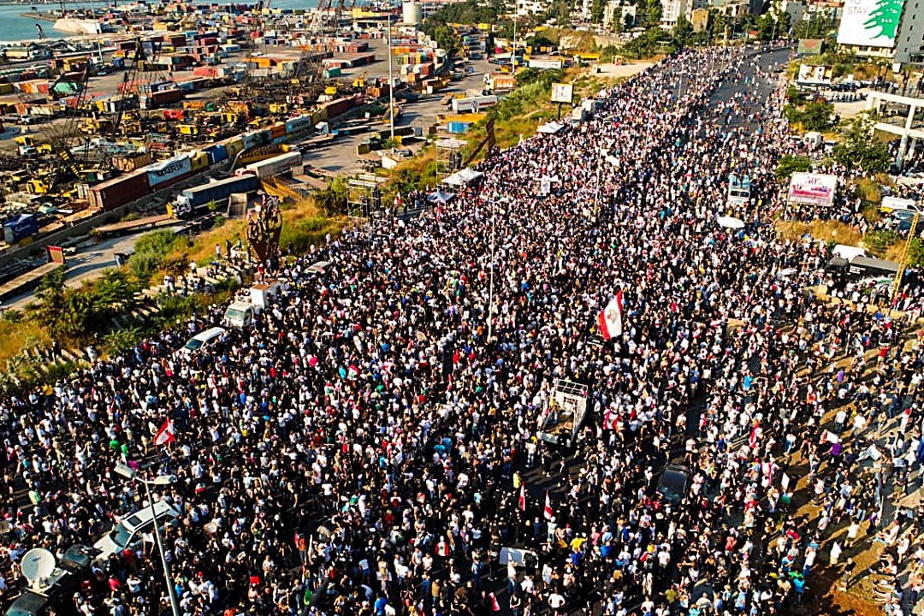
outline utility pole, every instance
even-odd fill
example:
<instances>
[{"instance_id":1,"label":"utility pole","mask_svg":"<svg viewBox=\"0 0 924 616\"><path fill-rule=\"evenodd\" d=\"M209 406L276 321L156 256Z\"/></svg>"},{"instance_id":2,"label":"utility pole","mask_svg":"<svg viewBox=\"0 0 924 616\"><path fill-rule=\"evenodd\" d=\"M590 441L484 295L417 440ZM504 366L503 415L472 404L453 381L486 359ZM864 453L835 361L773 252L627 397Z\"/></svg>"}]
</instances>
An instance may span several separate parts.
<instances>
[{"instance_id":1,"label":"utility pole","mask_svg":"<svg viewBox=\"0 0 924 616\"><path fill-rule=\"evenodd\" d=\"M390 137L392 145L392 150L394 150L394 145L395 135L394 126L395 114L393 68L392 47L391 14L390 9L387 14L388 62L389 86L389 115Z\"/></svg>"}]
</instances>

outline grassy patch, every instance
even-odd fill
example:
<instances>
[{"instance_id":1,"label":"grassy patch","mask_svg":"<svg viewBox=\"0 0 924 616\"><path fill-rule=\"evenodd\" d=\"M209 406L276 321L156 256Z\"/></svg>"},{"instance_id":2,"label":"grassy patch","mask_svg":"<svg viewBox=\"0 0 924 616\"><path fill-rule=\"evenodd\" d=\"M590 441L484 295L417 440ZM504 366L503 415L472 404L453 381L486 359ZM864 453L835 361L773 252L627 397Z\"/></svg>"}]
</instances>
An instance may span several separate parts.
<instances>
[{"instance_id":1,"label":"grassy patch","mask_svg":"<svg viewBox=\"0 0 924 616\"><path fill-rule=\"evenodd\" d=\"M825 221L818 220L806 223L792 221L777 221L776 226L777 230L786 238L792 240L798 240L807 234L818 240L848 245L858 245L862 238L861 234L856 228L837 221Z\"/></svg>"},{"instance_id":2,"label":"grassy patch","mask_svg":"<svg viewBox=\"0 0 924 616\"><path fill-rule=\"evenodd\" d=\"M27 319L17 322L11 322L3 318L0 322L0 365L8 369L9 361L26 349L38 347L45 347L51 343L51 339L47 331L37 323Z\"/></svg>"}]
</instances>

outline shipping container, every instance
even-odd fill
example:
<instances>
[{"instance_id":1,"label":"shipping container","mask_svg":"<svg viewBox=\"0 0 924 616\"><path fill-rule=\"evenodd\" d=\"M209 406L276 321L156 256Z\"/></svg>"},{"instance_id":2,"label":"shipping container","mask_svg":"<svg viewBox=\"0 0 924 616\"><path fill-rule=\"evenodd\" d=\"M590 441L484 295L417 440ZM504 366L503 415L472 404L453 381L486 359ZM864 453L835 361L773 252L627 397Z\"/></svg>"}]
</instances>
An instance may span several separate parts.
<instances>
[{"instance_id":1,"label":"shipping container","mask_svg":"<svg viewBox=\"0 0 924 616\"><path fill-rule=\"evenodd\" d=\"M330 101L323 106L326 115L324 119L332 119L350 110L355 106L356 100L353 96L346 98L342 98Z\"/></svg>"},{"instance_id":2,"label":"shipping container","mask_svg":"<svg viewBox=\"0 0 924 616\"><path fill-rule=\"evenodd\" d=\"M283 122L279 122L274 124L273 124L270 130L270 139L274 141L286 136L286 124Z\"/></svg>"},{"instance_id":3,"label":"shipping container","mask_svg":"<svg viewBox=\"0 0 924 616\"><path fill-rule=\"evenodd\" d=\"M452 134L459 134L467 132L469 124L464 122L449 122L447 126L448 132Z\"/></svg>"},{"instance_id":4,"label":"shipping container","mask_svg":"<svg viewBox=\"0 0 924 616\"><path fill-rule=\"evenodd\" d=\"M264 136L266 131L262 130L256 130L241 135L241 138L244 150L246 150L266 144L267 142Z\"/></svg>"},{"instance_id":5,"label":"shipping container","mask_svg":"<svg viewBox=\"0 0 924 616\"><path fill-rule=\"evenodd\" d=\"M154 107L159 107L175 103L181 101L185 94L179 89L171 89L162 91L155 92L150 95L150 99Z\"/></svg>"},{"instance_id":6,"label":"shipping container","mask_svg":"<svg viewBox=\"0 0 924 616\"><path fill-rule=\"evenodd\" d=\"M228 154L226 146L223 144L215 144L205 148L204 151L208 157L211 165L213 165L228 159Z\"/></svg>"},{"instance_id":7,"label":"shipping container","mask_svg":"<svg viewBox=\"0 0 924 616\"><path fill-rule=\"evenodd\" d=\"M311 115L301 115L296 117L288 119L285 124L286 128L286 134L291 135L309 128L313 125Z\"/></svg>"},{"instance_id":8,"label":"shipping container","mask_svg":"<svg viewBox=\"0 0 924 616\"><path fill-rule=\"evenodd\" d=\"M193 173L196 173L209 167L210 163L209 157L207 153L203 151L197 151L190 156L191 162L191 168Z\"/></svg>"},{"instance_id":9,"label":"shipping container","mask_svg":"<svg viewBox=\"0 0 924 616\"><path fill-rule=\"evenodd\" d=\"M243 140L238 136L228 140L225 145L228 159L232 159L244 150Z\"/></svg>"},{"instance_id":10,"label":"shipping container","mask_svg":"<svg viewBox=\"0 0 924 616\"><path fill-rule=\"evenodd\" d=\"M233 177L186 189L179 194L174 202L173 209L174 215L179 217L191 215L195 210L212 202L220 203L227 200L232 194L251 193L261 188L260 178L252 173L243 173Z\"/></svg>"},{"instance_id":11,"label":"shipping container","mask_svg":"<svg viewBox=\"0 0 924 616\"><path fill-rule=\"evenodd\" d=\"M39 229L37 219L35 214L20 214L20 215L4 223L3 224L3 233L5 241L9 244L13 244L23 239L32 237L38 233Z\"/></svg>"},{"instance_id":12,"label":"shipping container","mask_svg":"<svg viewBox=\"0 0 924 616\"><path fill-rule=\"evenodd\" d=\"M292 171L293 167L299 168L303 166L302 157L300 152L296 151L287 153L268 159L251 164L237 171L236 174L241 175L248 173L254 173L261 179L265 179L277 176Z\"/></svg>"},{"instance_id":13,"label":"shipping container","mask_svg":"<svg viewBox=\"0 0 924 616\"><path fill-rule=\"evenodd\" d=\"M152 189L156 190L164 185L169 185L188 175L192 172L192 160L188 154L185 154L148 167L147 169L148 179L148 184Z\"/></svg>"},{"instance_id":14,"label":"shipping container","mask_svg":"<svg viewBox=\"0 0 924 616\"><path fill-rule=\"evenodd\" d=\"M134 172L111 179L90 187L88 196L91 207L104 211L109 211L150 194L151 190L148 181L148 168L141 168Z\"/></svg>"},{"instance_id":15,"label":"shipping container","mask_svg":"<svg viewBox=\"0 0 924 616\"><path fill-rule=\"evenodd\" d=\"M144 152L131 155L120 155L112 158L112 166L116 169L123 172L132 172L152 163L152 158L150 152Z\"/></svg>"},{"instance_id":16,"label":"shipping container","mask_svg":"<svg viewBox=\"0 0 924 616\"><path fill-rule=\"evenodd\" d=\"M454 98L451 103L453 111L457 113L464 112L473 113L481 111L496 104L498 100L497 96L480 96L464 98Z\"/></svg>"}]
</instances>

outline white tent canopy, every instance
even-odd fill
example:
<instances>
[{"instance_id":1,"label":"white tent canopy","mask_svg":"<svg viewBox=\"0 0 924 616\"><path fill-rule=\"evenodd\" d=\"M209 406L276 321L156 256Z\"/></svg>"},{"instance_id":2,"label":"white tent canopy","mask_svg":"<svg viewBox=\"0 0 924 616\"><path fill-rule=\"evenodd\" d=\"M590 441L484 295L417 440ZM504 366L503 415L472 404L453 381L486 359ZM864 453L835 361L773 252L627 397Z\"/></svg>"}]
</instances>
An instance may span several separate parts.
<instances>
[{"instance_id":1,"label":"white tent canopy","mask_svg":"<svg viewBox=\"0 0 924 616\"><path fill-rule=\"evenodd\" d=\"M449 176L443 180L445 184L456 187L462 187L470 185L478 181L484 174L469 168L465 168Z\"/></svg>"},{"instance_id":2,"label":"white tent canopy","mask_svg":"<svg viewBox=\"0 0 924 616\"><path fill-rule=\"evenodd\" d=\"M538 133L547 134L551 135L560 132L565 126L565 125L555 121L552 121L547 123L540 126L537 130Z\"/></svg>"},{"instance_id":3,"label":"white tent canopy","mask_svg":"<svg viewBox=\"0 0 924 616\"><path fill-rule=\"evenodd\" d=\"M734 217L728 216L721 216L717 218L717 223L721 226L725 228L732 229L742 229L745 225L744 221Z\"/></svg>"}]
</instances>

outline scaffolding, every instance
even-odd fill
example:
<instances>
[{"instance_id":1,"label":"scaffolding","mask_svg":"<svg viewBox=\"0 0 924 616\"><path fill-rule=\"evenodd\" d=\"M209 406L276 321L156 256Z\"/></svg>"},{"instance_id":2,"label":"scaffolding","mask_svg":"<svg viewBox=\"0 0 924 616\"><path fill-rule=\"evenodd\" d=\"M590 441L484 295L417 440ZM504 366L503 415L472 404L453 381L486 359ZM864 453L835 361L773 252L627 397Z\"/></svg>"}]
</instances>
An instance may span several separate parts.
<instances>
[{"instance_id":1,"label":"scaffolding","mask_svg":"<svg viewBox=\"0 0 924 616\"><path fill-rule=\"evenodd\" d=\"M467 145L467 141L453 138L444 138L436 141L436 153L437 175L440 182L446 177L461 169L462 161L462 150Z\"/></svg>"},{"instance_id":2,"label":"scaffolding","mask_svg":"<svg viewBox=\"0 0 924 616\"><path fill-rule=\"evenodd\" d=\"M348 191L347 202L349 215L366 218L375 217L383 213L382 194L382 189L381 185L385 183L386 179L369 173L363 173L347 181Z\"/></svg>"}]
</instances>

